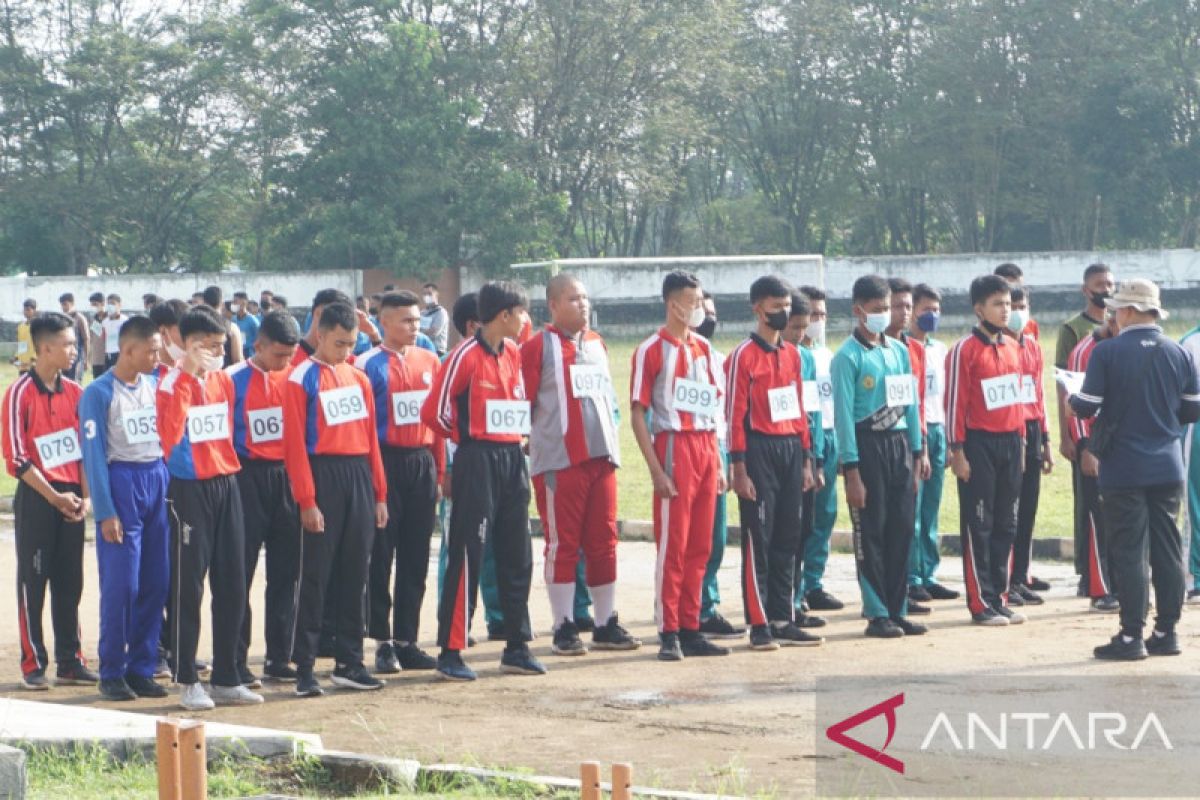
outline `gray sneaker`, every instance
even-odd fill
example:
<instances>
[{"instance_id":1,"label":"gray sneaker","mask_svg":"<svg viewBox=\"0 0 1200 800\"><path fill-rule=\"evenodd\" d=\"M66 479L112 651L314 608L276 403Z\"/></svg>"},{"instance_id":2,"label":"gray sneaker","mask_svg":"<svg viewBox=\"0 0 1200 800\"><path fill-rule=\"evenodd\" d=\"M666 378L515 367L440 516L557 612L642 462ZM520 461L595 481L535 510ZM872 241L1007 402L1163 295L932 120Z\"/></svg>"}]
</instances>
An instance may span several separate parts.
<instances>
[{"instance_id":1,"label":"gray sneaker","mask_svg":"<svg viewBox=\"0 0 1200 800\"><path fill-rule=\"evenodd\" d=\"M211 690L211 701L221 705L249 705L260 704L264 702L262 695L255 693L245 686L240 684L235 686L222 686L212 685Z\"/></svg>"},{"instance_id":2,"label":"gray sneaker","mask_svg":"<svg viewBox=\"0 0 1200 800\"><path fill-rule=\"evenodd\" d=\"M201 711L212 710L215 706L214 702L201 683L183 684L181 691L180 704L184 709L191 711Z\"/></svg>"}]
</instances>

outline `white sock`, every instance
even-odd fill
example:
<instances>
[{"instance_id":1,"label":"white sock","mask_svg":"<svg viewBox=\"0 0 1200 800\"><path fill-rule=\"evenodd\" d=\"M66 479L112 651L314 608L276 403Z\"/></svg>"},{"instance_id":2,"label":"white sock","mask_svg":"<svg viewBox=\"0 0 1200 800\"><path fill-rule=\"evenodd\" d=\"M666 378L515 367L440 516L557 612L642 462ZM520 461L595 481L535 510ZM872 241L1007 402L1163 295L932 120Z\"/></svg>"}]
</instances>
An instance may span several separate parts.
<instances>
[{"instance_id":1,"label":"white sock","mask_svg":"<svg viewBox=\"0 0 1200 800\"><path fill-rule=\"evenodd\" d=\"M588 586L592 597L594 608L594 617L597 627L602 627L608 623L615 611L615 582L599 586Z\"/></svg>"},{"instance_id":2,"label":"white sock","mask_svg":"<svg viewBox=\"0 0 1200 800\"><path fill-rule=\"evenodd\" d=\"M571 583L552 583L547 585L550 604L554 620L553 629L556 632L563 622L573 620L574 593L575 585L572 581Z\"/></svg>"}]
</instances>

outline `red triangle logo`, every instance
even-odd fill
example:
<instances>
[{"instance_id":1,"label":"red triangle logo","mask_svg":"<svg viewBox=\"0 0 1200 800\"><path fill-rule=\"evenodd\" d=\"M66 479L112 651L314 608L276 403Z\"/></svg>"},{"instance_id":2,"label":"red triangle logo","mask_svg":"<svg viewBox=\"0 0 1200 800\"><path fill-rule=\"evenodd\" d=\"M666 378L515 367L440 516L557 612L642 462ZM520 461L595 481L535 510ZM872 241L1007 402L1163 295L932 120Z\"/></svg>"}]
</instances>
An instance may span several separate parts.
<instances>
[{"instance_id":1,"label":"red triangle logo","mask_svg":"<svg viewBox=\"0 0 1200 800\"><path fill-rule=\"evenodd\" d=\"M892 697L847 718L827 728L826 735L830 740L850 750L898 773L905 774L905 763L883 752L893 739L897 727L896 708L904 703L904 694L900 693ZM880 715L885 715L888 729L887 737L882 747L877 749L847 735L846 732Z\"/></svg>"}]
</instances>

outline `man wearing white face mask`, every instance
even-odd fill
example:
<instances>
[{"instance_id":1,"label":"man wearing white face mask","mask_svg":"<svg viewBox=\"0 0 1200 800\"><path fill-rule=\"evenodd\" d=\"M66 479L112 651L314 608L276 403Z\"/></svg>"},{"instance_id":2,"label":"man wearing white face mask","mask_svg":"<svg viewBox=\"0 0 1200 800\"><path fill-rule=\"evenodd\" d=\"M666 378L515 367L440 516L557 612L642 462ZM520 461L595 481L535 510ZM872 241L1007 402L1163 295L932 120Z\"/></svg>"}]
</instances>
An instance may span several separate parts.
<instances>
[{"instance_id":1,"label":"man wearing white face mask","mask_svg":"<svg viewBox=\"0 0 1200 800\"><path fill-rule=\"evenodd\" d=\"M185 355L179 331L179 320L188 310L187 304L176 298L158 304L151 309L149 317L159 331L162 347L158 351L158 363L151 374L160 381Z\"/></svg>"},{"instance_id":2,"label":"man wearing white face mask","mask_svg":"<svg viewBox=\"0 0 1200 800\"><path fill-rule=\"evenodd\" d=\"M420 332L427 336L434 342L439 357L444 356L447 350L449 325L449 315L445 308L439 304L438 289L437 285L433 283L426 283L423 287L423 296L424 308L421 313Z\"/></svg>"},{"instance_id":3,"label":"man wearing white face mask","mask_svg":"<svg viewBox=\"0 0 1200 800\"><path fill-rule=\"evenodd\" d=\"M103 333L106 368L110 368L115 362L119 354L119 336L120 328L128 318L121 310L121 297L114 293L107 296L104 308L105 315L101 323Z\"/></svg>"}]
</instances>

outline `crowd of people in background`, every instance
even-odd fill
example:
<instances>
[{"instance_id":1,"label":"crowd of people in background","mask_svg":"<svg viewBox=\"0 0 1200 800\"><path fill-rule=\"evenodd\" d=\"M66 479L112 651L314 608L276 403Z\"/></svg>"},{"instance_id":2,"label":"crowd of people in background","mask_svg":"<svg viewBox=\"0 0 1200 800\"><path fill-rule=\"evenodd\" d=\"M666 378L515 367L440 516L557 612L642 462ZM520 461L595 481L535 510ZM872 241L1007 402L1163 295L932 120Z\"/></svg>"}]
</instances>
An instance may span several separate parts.
<instances>
[{"instance_id":1,"label":"crowd of people in background","mask_svg":"<svg viewBox=\"0 0 1200 800\"><path fill-rule=\"evenodd\" d=\"M26 299L15 359L20 375L3 396L3 452L8 473L19 479L15 502L22 685L47 690L51 665L58 683L95 684L109 701L166 696L170 676L186 710L262 702L262 680L290 683L301 698L323 695L316 659L332 656L331 685L352 690L378 690L382 675L429 669L450 682L476 679L461 653L473 645L472 616L481 593L488 639L503 641L502 672L537 676L547 669L532 651L530 500L541 518L554 655L641 647L619 620L617 534L620 411L604 339L593 328L588 289L571 274L557 274L545 284L547 325L535 331L523 288L497 280L443 308L436 285L353 298L331 288L317 293L301 320L282 295L208 288L186 300L145 295L134 312L115 294L93 293L82 311L68 292L51 312ZM1178 344L1163 335L1159 288L1144 279L1116 284L1111 268L1095 263L1082 276L1086 308L1061 326L1050 398L1029 289L1017 264L1004 264L969 286L974 327L954 343L939 339L943 295L932 285L866 274L852 285L852 332L835 351L828 346L826 292L766 274L748 288L754 329L727 355L714 346L717 306L696 275L679 271L664 276L662 326L637 346L631 362L629 423L654 489L655 616L660 660L729 655L725 642L746 638L754 651L823 644L821 613L846 605L822 586L841 489L850 514L865 636L898 639L929 633L916 618L961 595L939 578L939 516L946 470L957 479L966 612L984 628L1020 625L1048 588L1031 566L1041 478L1055 467L1047 416L1058 414L1061 455L1073 465L1077 588L1094 612L1120 613L1120 631L1095 657L1128 660L1181 652L1175 629L1185 598L1200 601L1200 588L1185 589L1186 567L1200 579L1200 473L1191 457L1200 407L1200 327ZM90 668L79 641L85 517L94 517L100 586L99 672ZM725 501L731 490L740 509L742 626L721 615L717 578L726 547ZM443 529L438 573L436 657L421 649L419 625L432 537L440 515ZM252 671L249 591L264 550L266 577L262 674ZM212 664L197 658L205 580L212 597ZM52 666L41 625L48 586L54 635ZM1186 483L1192 528L1185 539L1176 525ZM1156 592L1154 628L1145 636L1149 574ZM367 669L363 638L375 639L374 669ZM451 324L462 340L449 348Z\"/></svg>"}]
</instances>

